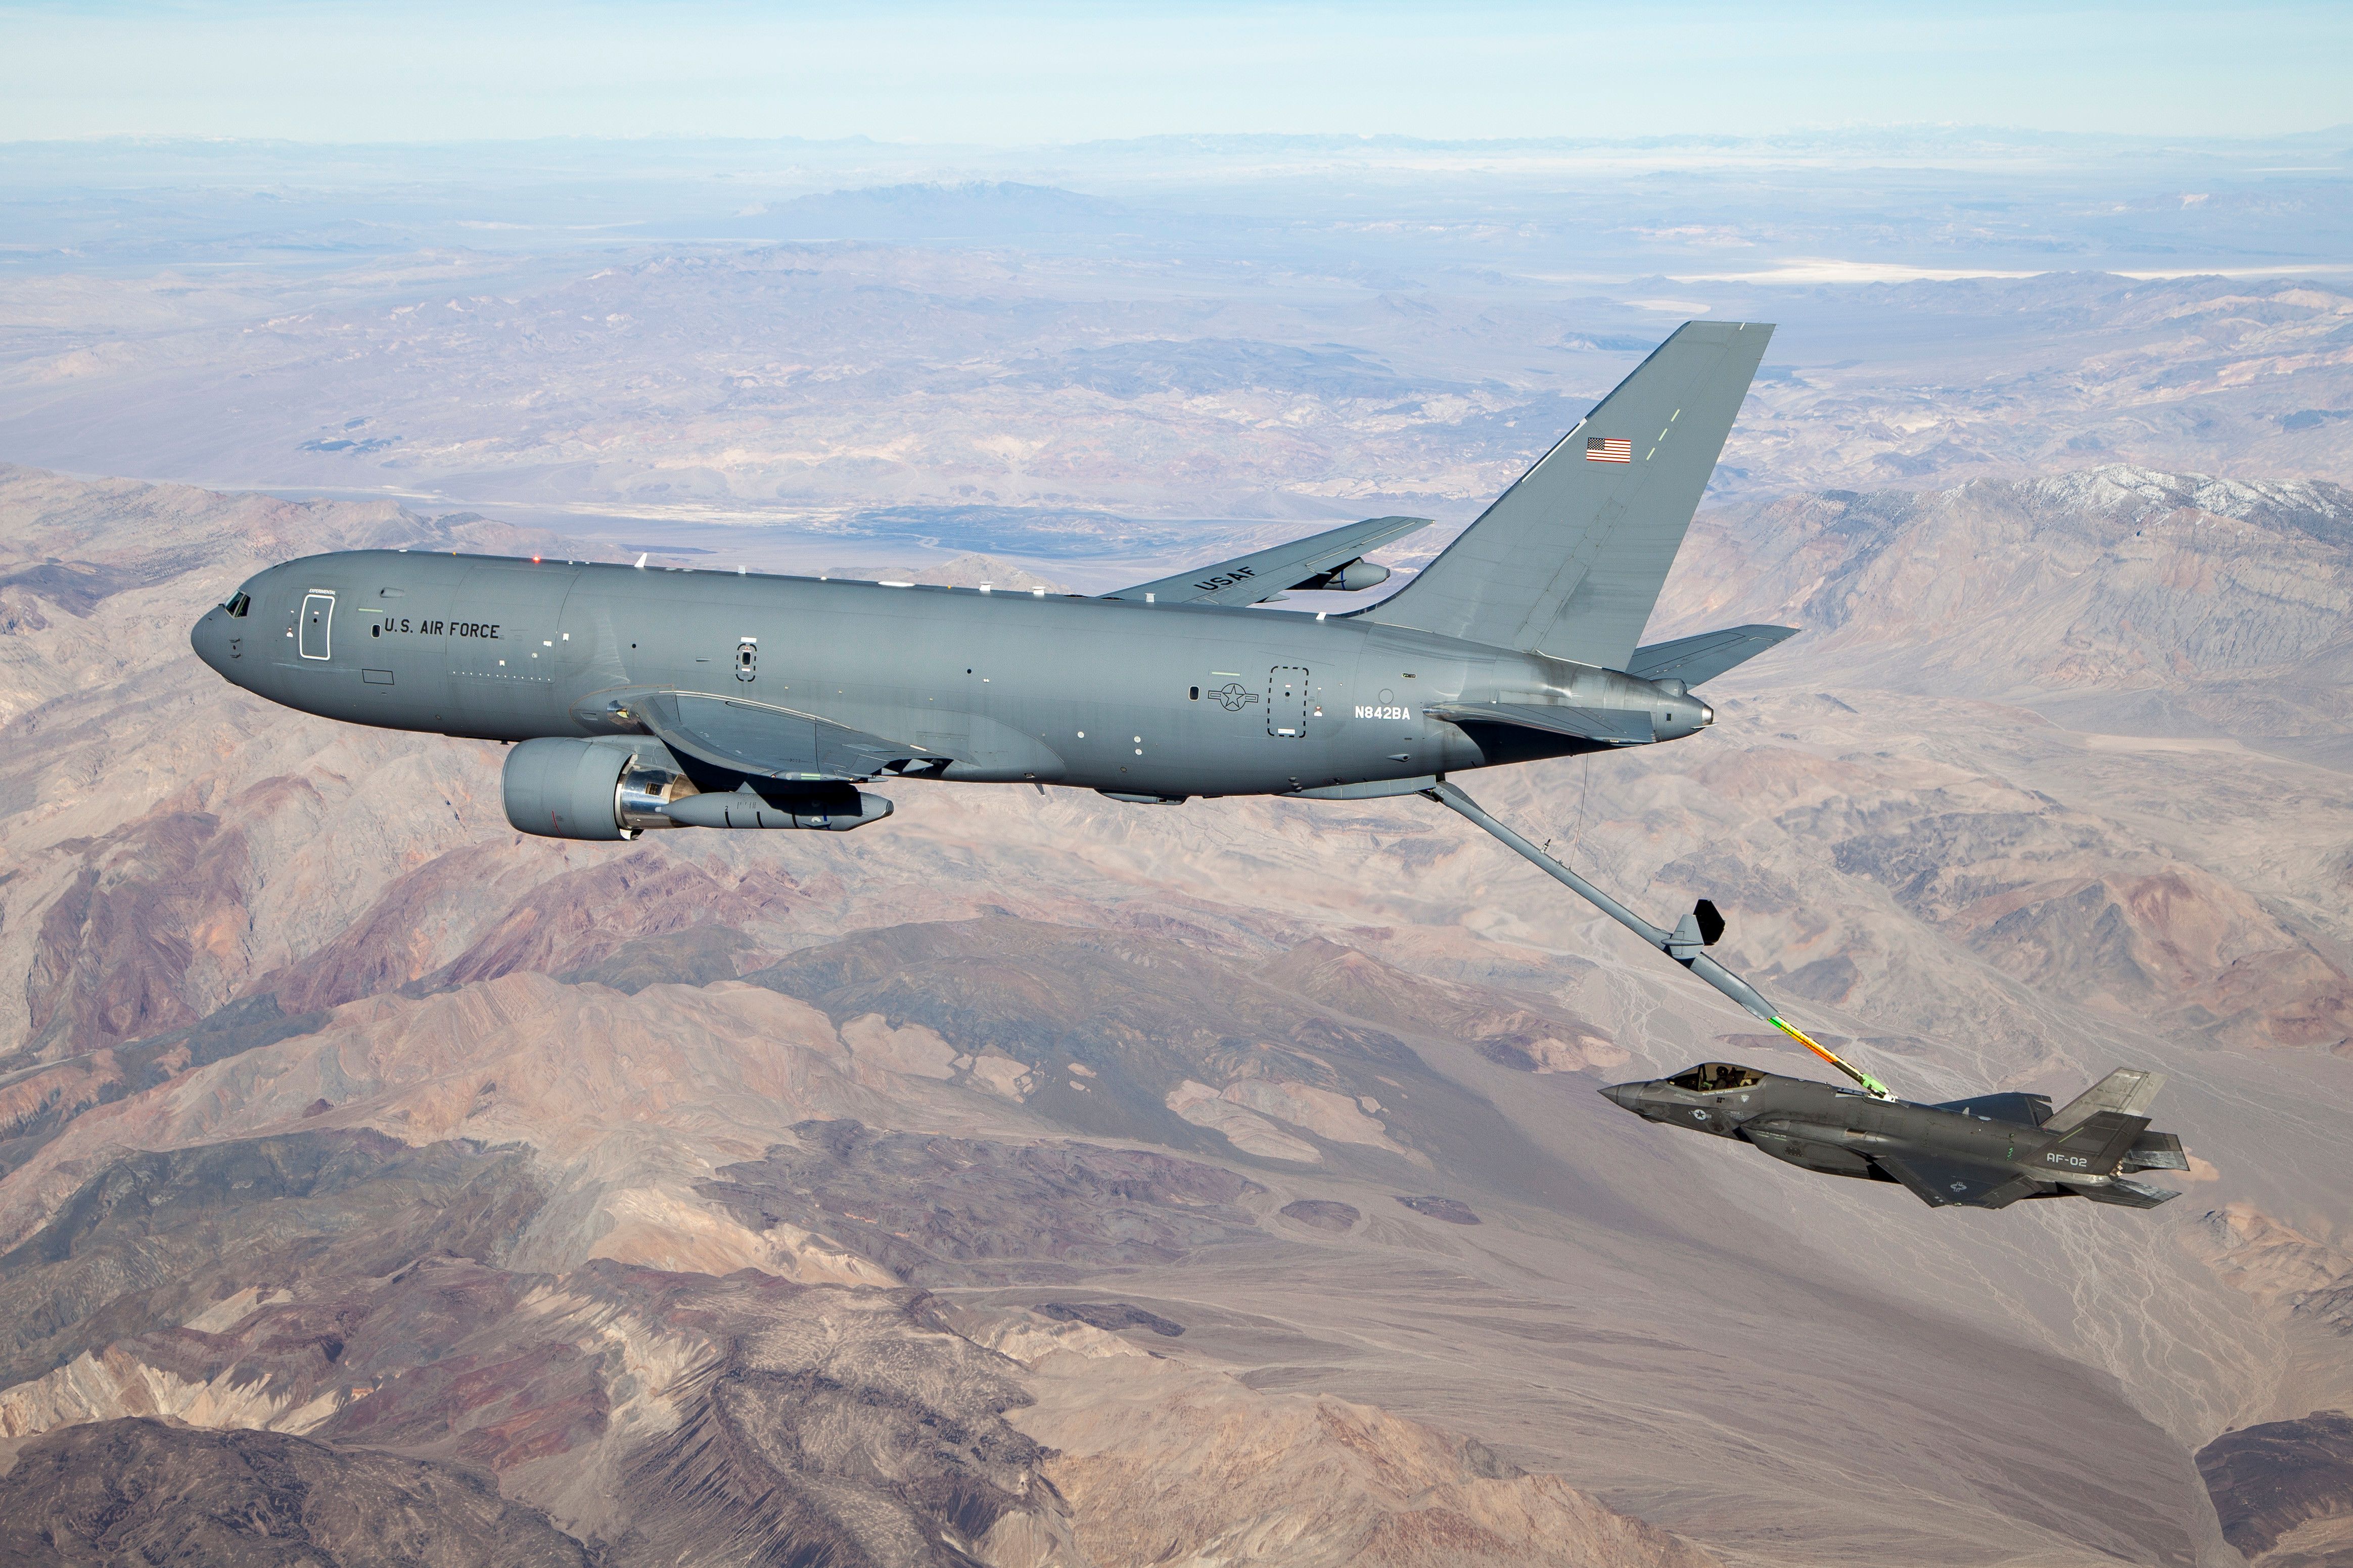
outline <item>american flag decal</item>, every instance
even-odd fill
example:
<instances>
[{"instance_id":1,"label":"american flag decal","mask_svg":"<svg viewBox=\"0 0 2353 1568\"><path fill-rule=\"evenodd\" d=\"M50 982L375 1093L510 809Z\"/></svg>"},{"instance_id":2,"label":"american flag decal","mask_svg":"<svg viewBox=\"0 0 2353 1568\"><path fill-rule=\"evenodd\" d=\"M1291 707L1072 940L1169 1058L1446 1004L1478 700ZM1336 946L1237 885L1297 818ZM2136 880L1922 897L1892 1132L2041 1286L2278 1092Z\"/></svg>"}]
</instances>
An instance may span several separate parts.
<instances>
[{"instance_id":1,"label":"american flag decal","mask_svg":"<svg viewBox=\"0 0 2353 1568\"><path fill-rule=\"evenodd\" d=\"M1586 445L1586 460L1599 462L1631 463L1631 444L1629 438L1589 437Z\"/></svg>"}]
</instances>

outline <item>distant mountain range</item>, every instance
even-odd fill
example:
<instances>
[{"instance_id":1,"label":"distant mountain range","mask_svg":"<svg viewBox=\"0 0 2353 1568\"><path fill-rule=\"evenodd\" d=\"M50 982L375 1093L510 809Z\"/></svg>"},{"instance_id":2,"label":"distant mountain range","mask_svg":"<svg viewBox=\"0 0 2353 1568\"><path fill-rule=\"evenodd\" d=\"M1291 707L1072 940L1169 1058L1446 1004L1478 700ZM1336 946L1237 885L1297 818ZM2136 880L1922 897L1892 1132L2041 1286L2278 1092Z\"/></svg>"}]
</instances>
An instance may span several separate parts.
<instances>
[{"instance_id":1,"label":"distant mountain range","mask_svg":"<svg viewBox=\"0 0 2353 1568\"><path fill-rule=\"evenodd\" d=\"M1011 239L1048 233L1114 233L1136 226L1135 219L1120 204L1055 187L1003 181L909 184L840 190L762 205L731 217L654 226L647 232L715 237L808 240L842 239L881 240Z\"/></svg>"}]
</instances>

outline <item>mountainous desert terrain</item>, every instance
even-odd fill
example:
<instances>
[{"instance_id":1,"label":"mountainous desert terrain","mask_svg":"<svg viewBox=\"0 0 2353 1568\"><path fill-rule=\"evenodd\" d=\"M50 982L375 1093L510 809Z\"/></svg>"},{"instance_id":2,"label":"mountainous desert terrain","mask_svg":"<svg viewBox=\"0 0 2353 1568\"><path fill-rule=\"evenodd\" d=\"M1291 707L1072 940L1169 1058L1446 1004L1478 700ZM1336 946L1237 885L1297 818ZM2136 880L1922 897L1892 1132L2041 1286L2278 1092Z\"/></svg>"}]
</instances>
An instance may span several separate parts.
<instances>
[{"instance_id":1,"label":"mountainous desert terrain","mask_svg":"<svg viewBox=\"0 0 2353 1568\"><path fill-rule=\"evenodd\" d=\"M1467 829L1419 803L1208 802L1147 810L1067 792L903 785L892 820L850 837L676 833L611 847L521 838L499 813L496 745L361 731L263 707L193 662L185 623L261 563L362 542L522 552L556 542L485 521L7 470L0 479L7 684L0 959L23 982L0 997L0 1416L11 1524L29 1562L167 1539L194 1510L343 1561L495 1540L506 1562L1973 1563L2310 1562L2348 1494L2327 1440L2235 1436L2317 1421L2353 1398L2353 1179L2337 1130L2353 1103L2352 825L2334 668L2353 567L2353 494L2317 481L2249 485L2115 467L1933 491L1799 493L1707 513L1659 625L1783 616L1810 633L1715 688L1716 730L1674 747L1466 779L1475 794L1654 913L1704 894L1727 911L1732 963L1913 1097L2016 1086L2063 1097L2115 1064L2170 1072L2162 1116L2197 1156L2183 1198L2149 1215L2070 1205L1939 1214L1637 1123L1591 1089L1710 1056L1803 1072L1805 1064ZM2284 1451L2302 1490L2271 1503Z\"/></svg>"},{"instance_id":2,"label":"mountainous desert terrain","mask_svg":"<svg viewBox=\"0 0 2353 1568\"><path fill-rule=\"evenodd\" d=\"M821 143L311 150L263 143L0 147L0 1561L1112 1567L1149 1564L2317 1568L2353 1563L2353 347L2341 135L2227 145L1947 132L1641 146L1177 138L1016 152ZM1780 323L1650 636L1766 620L1803 634L1707 687L1716 725L1675 744L1455 781L1654 920L1715 900L1728 964L1911 1100L2016 1088L2064 1099L2118 1065L2168 1073L2157 1117L2191 1152L2177 1200L2148 1213L2067 1202L1950 1211L1639 1122L1592 1091L1713 1058L1820 1077L1819 1068L1456 817L1419 800L1124 805L1078 791L892 783L895 816L852 835L667 832L613 846L522 837L501 815L496 744L347 728L265 706L194 661L188 625L263 564L364 544L1103 591L1364 515L1436 517L1383 559L1409 574L1686 315Z\"/></svg>"}]
</instances>

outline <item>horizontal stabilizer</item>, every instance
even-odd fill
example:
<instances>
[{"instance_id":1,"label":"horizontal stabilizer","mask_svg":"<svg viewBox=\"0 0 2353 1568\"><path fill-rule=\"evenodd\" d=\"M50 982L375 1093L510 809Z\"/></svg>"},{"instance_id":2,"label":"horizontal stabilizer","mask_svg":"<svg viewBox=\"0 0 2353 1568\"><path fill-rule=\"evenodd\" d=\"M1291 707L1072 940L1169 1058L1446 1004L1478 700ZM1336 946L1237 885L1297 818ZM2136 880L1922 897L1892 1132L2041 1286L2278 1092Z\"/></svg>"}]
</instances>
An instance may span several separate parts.
<instances>
[{"instance_id":1,"label":"horizontal stabilizer","mask_svg":"<svg viewBox=\"0 0 2353 1568\"><path fill-rule=\"evenodd\" d=\"M2119 1173L2158 1169L2188 1172L2189 1168L2189 1159L2178 1134L2146 1131L2134 1142L2125 1154L2118 1167Z\"/></svg>"},{"instance_id":2,"label":"horizontal stabilizer","mask_svg":"<svg viewBox=\"0 0 2353 1568\"><path fill-rule=\"evenodd\" d=\"M1798 634L1799 628L1751 624L1716 630L1636 648L1624 671L1643 679L1680 679L1687 687L1696 687Z\"/></svg>"},{"instance_id":3,"label":"horizontal stabilizer","mask_svg":"<svg viewBox=\"0 0 2353 1568\"><path fill-rule=\"evenodd\" d=\"M1997 1209L2038 1192L2042 1184L2031 1178L1994 1168L1923 1156L1873 1156L1873 1163L1931 1206L1957 1205Z\"/></svg>"},{"instance_id":4,"label":"horizontal stabilizer","mask_svg":"<svg viewBox=\"0 0 2353 1568\"><path fill-rule=\"evenodd\" d=\"M1117 591L1103 596L1142 602L1208 604L1244 606L1259 603L1287 589L1304 587L1382 545L1430 525L1430 519L1388 517L1362 521L1318 534Z\"/></svg>"},{"instance_id":5,"label":"horizontal stabilizer","mask_svg":"<svg viewBox=\"0 0 2353 1568\"><path fill-rule=\"evenodd\" d=\"M1449 703L1426 709L1429 716L1455 723L1483 723L1506 725L1585 739L1609 744L1651 743L1655 738L1651 714L1646 710L1608 710L1563 705L1537 704Z\"/></svg>"},{"instance_id":6,"label":"horizontal stabilizer","mask_svg":"<svg viewBox=\"0 0 2353 1568\"><path fill-rule=\"evenodd\" d=\"M2123 1180L2117 1180L2106 1184L2066 1188L2069 1192L2099 1203L2142 1209L2154 1208L2179 1195L2178 1192Z\"/></svg>"},{"instance_id":7,"label":"horizontal stabilizer","mask_svg":"<svg viewBox=\"0 0 2353 1568\"><path fill-rule=\"evenodd\" d=\"M629 707L641 722L674 751L727 771L789 782L857 782L871 778L892 762L934 760L927 751L878 737L803 713L759 703L685 692L654 692L633 700Z\"/></svg>"},{"instance_id":8,"label":"horizontal stabilizer","mask_svg":"<svg viewBox=\"0 0 2353 1568\"><path fill-rule=\"evenodd\" d=\"M2119 1068L2109 1074L2049 1119L2045 1125L2048 1130L2060 1132L2073 1128L2099 1110L2112 1110L2126 1116L2145 1116L2166 1082L2164 1075L2151 1070Z\"/></svg>"}]
</instances>

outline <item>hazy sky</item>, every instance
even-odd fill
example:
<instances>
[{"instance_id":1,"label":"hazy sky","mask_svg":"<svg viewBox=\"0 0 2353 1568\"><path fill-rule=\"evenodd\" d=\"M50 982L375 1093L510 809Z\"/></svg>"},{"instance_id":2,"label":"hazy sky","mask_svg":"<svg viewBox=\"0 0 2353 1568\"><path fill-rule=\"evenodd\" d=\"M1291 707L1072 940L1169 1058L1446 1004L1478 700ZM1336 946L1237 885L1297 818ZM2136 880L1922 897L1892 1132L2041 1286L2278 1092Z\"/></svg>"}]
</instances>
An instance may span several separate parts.
<instances>
[{"instance_id":1,"label":"hazy sky","mask_svg":"<svg viewBox=\"0 0 2353 1568\"><path fill-rule=\"evenodd\" d=\"M348 4L244 0L9 5L0 0L0 140L131 134L411 141L565 135L802 136L1008 144L1196 132L1384 132L1438 137L1749 133L1863 123L1951 123L2196 135L2291 132L2353 122L2353 5L2337 0L2091 6L2062 3L1721 5L1166 4L766 5L711 0L626 4Z\"/></svg>"}]
</instances>

